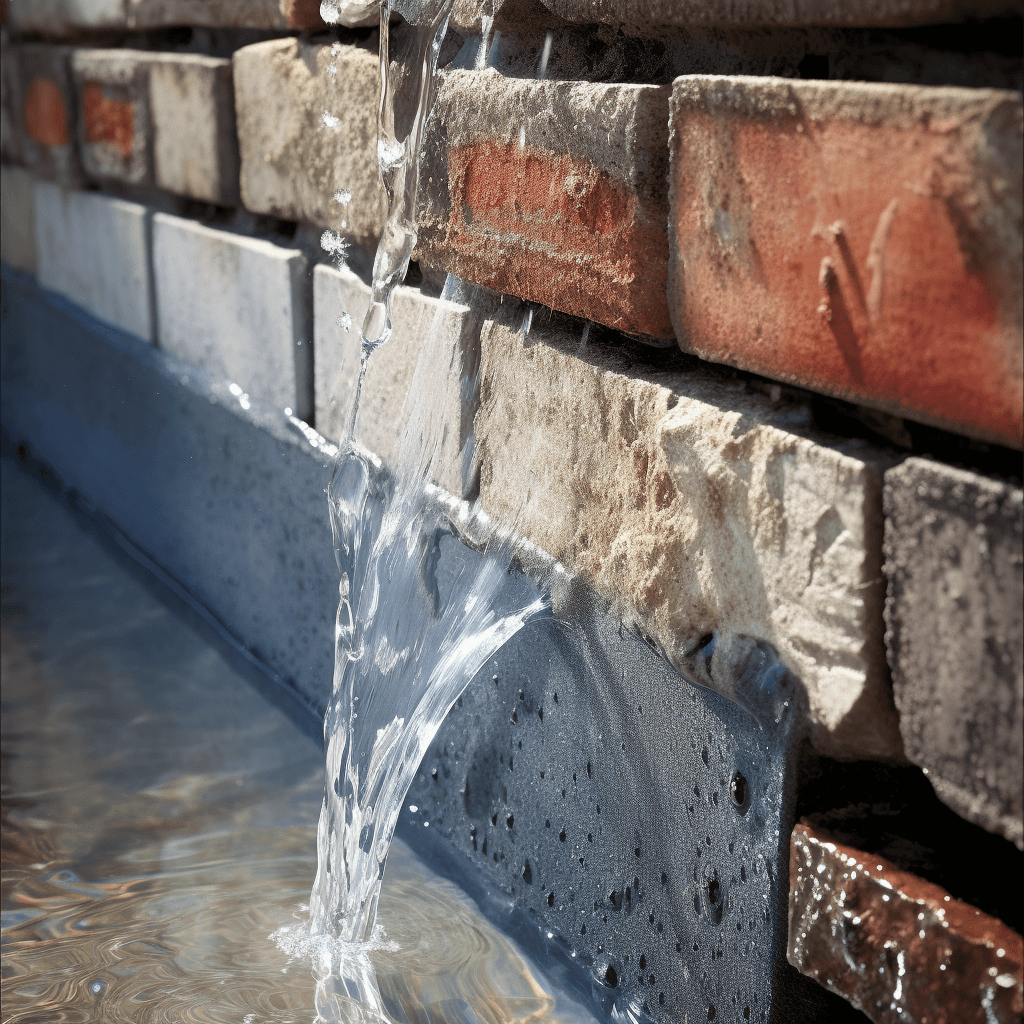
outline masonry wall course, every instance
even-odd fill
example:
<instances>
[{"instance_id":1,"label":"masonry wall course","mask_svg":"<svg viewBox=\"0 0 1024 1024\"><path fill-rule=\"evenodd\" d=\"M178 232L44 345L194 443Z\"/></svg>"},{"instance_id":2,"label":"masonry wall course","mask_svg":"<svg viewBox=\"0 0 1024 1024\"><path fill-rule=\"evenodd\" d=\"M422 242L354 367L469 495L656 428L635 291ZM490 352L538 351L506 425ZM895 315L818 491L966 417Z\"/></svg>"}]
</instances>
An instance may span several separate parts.
<instances>
[{"instance_id":1,"label":"masonry wall course","mask_svg":"<svg viewBox=\"0 0 1024 1024\"><path fill-rule=\"evenodd\" d=\"M885 611L887 647L907 757L925 769L939 797L962 816L1024 847L1024 570L1024 493L1018 486L922 458L911 458L885 474L885 571L889 581Z\"/></svg>"},{"instance_id":2,"label":"masonry wall course","mask_svg":"<svg viewBox=\"0 0 1024 1024\"><path fill-rule=\"evenodd\" d=\"M1010 0L846 0L841 4L825 0L692 0L542 0L546 7L566 20L585 23L598 22L625 28L637 34L649 35L660 26L807 26L826 25L849 26L899 26L941 24L1019 12L1019 5Z\"/></svg>"},{"instance_id":3,"label":"masonry wall course","mask_svg":"<svg viewBox=\"0 0 1024 1024\"><path fill-rule=\"evenodd\" d=\"M8 59L13 58L18 90L13 98L13 130L18 136L21 161L41 177L71 187L82 182L81 168L75 142L77 118L77 106L70 68L71 49L64 47L33 43L11 47Z\"/></svg>"},{"instance_id":4,"label":"masonry wall course","mask_svg":"<svg viewBox=\"0 0 1024 1024\"><path fill-rule=\"evenodd\" d=\"M17 164L23 163L21 119L21 93L17 55L16 49L9 43L5 27L0 27L0 156L4 163Z\"/></svg>"},{"instance_id":5,"label":"masonry wall course","mask_svg":"<svg viewBox=\"0 0 1024 1024\"><path fill-rule=\"evenodd\" d=\"M981 439L1020 448L1024 426L1024 357L1022 353L1021 96L1014 92L734 77L691 76L677 79L673 89L669 296L677 337L686 351Z\"/></svg>"},{"instance_id":6,"label":"masonry wall course","mask_svg":"<svg viewBox=\"0 0 1024 1024\"><path fill-rule=\"evenodd\" d=\"M34 201L33 191L35 179L31 173L23 169L4 165L0 177L0 245L0 253L4 262L13 267L31 274L36 274L36 261Z\"/></svg>"},{"instance_id":7,"label":"masonry wall course","mask_svg":"<svg viewBox=\"0 0 1024 1024\"><path fill-rule=\"evenodd\" d=\"M793 830L790 851L789 962L862 1010L875 1024L923 1024L942 1021L1014 1024L1024 1009L1024 939L1005 924L950 896L944 889L898 868L883 857L850 847L826 832L801 821Z\"/></svg>"},{"instance_id":8,"label":"masonry wall course","mask_svg":"<svg viewBox=\"0 0 1024 1024\"><path fill-rule=\"evenodd\" d=\"M153 338L152 300L149 247L152 212L143 205L93 193L63 189L50 183L38 182L34 185L35 233L38 283L78 304L95 317L149 343Z\"/></svg>"},{"instance_id":9,"label":"masonry wall course","mask_svg":"<svg viewBox=\"0 0 1024 1024\"><path fill-rule=\"evenodd\" d=\"M159 348L238 385L243 392L279 408L291 408L301 420L313 418L311 310L307 261L304 252L159 212L153 219L153 259Z\"/></svg>"},{"instance_id":10,"label":"masonry wall course","mask_svg":"<svg viewBox=\"0 0 1024 1024\"><path fill-rule=\"evenodd\" d=\"M666 203L668 89L663 87L508 79L491 70L450 72L444 76L427 133L417 254L422 261L499 292L507 293L635 334L671 339L673 332L666 301L667 264Z\"/></svg>"},{"instance_id":11,"label":"masonry wall course","mask_svg":"<svg viewBox=\"0 0 1024 1024\"><path fill-rule=\"evenodd\" d=\"M237 133L235 125L232 69L231 60L200 55L167 55L155 59L150 68L148 101L152 124L155 182L158 187L203 201L234 206L239 204L239 162Z\"/></svg>"},{"instance_id":12,"label":"masonry wall course","mask_svg":"<svg viewBox=\"0 0 1024 1024\"><path fill-rule=\"evenodd\" d=\"M127 21L127 0L9 0L7 7L7 19L11 28L19 32L36 34L53 38L65 38L84 32L92 32L124 28Z\"/></svg>"},{"instance_id":13,"label":"masonry wall course","mask_svg":"<svg viewBox=\"0 0 1024 1024\"><path fill-rule=\"evenodd\" d=\"M361 241L374 242L383 228L383 203L376 158L378 59L373 51L355 45L322 45L290 37L244 47L234 53L233 66L237 124L241 161L241 198L247 210L328 227ZM349 203L339 203L334 196L341 190L351 194Z\"/></svg>"}]
</instances>

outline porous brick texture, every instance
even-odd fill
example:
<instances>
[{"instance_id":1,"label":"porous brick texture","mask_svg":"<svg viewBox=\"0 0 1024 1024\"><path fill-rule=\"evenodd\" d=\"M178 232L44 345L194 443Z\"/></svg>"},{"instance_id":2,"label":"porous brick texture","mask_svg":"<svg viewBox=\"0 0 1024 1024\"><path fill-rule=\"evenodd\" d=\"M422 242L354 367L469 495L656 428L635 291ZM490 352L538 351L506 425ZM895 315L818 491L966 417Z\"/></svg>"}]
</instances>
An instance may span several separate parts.
<instances>
[{"instance_id":1,"label":"porous brick texture","mask_svg":"<svg viewBox=\"0 0 1024 1024\"><path fill-rule=\"evenodd\" d=\"M887 473L885 480L885 570L889 583L886 605L887 644L906 755L926 770L939 797L962 816L1024 847L1022 780L1024 774L1024 494L1020 487L920 458L912 458Z\"/></svg>"},{"instance_id":2,"label":"porous brick texture","mask_svg":"<svg viewBox=\"0 0 1024 1024\"><path fill-rule=\"evenodd\" d=\"M938 24L996 15L1017 13L1018 9L1011 0L846 0L838 4L826 0L542 0L546 7L566 20L580 22L598 22L626 28L640 35L649 36L653 28L663 25L687 27L701 25L724 26L803 26L826 25L849 26L896 26Z\"/></svg>"},{"instance_id":3,"label":"porous brick texture","mask_svg":"<svg viewBox=\"0 0 1024 1024\"><path fill-rule=\"evenodd\" d=\"M672 99L671 260L669 287L673 321L683 350L952 430L1020 448L1024 426L1022 332L1021 162L1022 96L1013 92L733 77L691 76L675 80Z\"/></svg>"},{"instance_id":4,"label":"porous brick texture","mask_svg":"<svg viewBox=\"0 0 1024 1024\"><path fill-rule=\"evenodd\" d=\"M399 287L393 295L391 340L375 353L367 368L354 435L357 440L392 466L400 459L405 424L415 420L410 402L428 406L431 398L438 403L444 441L434 467L434 482L460 497L474 497L477 485L476 464L472 454L474 398L461 387L462 378L473 379L476 368L472 361L483 319L466 305L425 295L417 288ZM350 269L318 265L314 270L315 421L319 432L336 443L348 433L360 360L360 328L371 298L371 288ZM460 386L450 391L444 386L451 359L457 360Z\"/></svg>"},{"instance_id":5,"label":"porous brick texture","mask_svg":"<svg viewBox=\"0 0 1024 1024\"><path fill-rule=\"evenodd\" d=\"M234 96L231 60L200 55L167 55L153 59L149 73L149 106L152 125L155 180L158 187L196 199L224 205L239 205L239 155L234 113Z\"/></svg>"},{"instance_id":6,"label":"porous brick texture","mask_svg":"<svg viewBox=\"0 0 1024 1024\"><path fill-rule=\"evenodd\" d=\"M798 969L849 1000L877 1024L939 1024L945 1022L1016 1024L1024 1010L1024 941L1005 924L956 899L940 887L897 868L887 860L845 845L803 822L795 827L791 839L788 960Z\"/></svg>"},{"instance_id":7,"label":"porous brick texture","mask_svg":"<svg viewBox=\"0 0 1024 1024\"><path fill-rule=\"evenodd\" d=\"M319 0L10 0L7 8L9 24L18 31L53 38L70 38L104 31L185 26L252 28L267 30L313 29L324 26L319 14Z\"/></svg>"},{"instance_id":8,"label":"porous brick texture","mask_svg":"<svg viewBox=\"0 0 1024 1024\"><path fill-rule=\"evenodd\" d=\"M236 384L243 392L280 408L291 408L300 419L312 419L312 358L311 315L306 256L300 251L166 214L156 214L153 227L153 256L159 347Z\"/></svg>"},{"instance_id":9,"label":"porous brick texture","mask_svg":"<svg viewBox=\"0 0 1024 1024\"><path fill-rule=\"evenodd\" d=\"M34 274L36 269L35 227L33 187L35 179L32 174L21 168L3 166L0 177L0 253L4 262L15 269Z\"/></svg>"},{"instance_id":10,"label":"porous brick texture","mask_svg":"<svg viewBox=\"0 0 1024 1024\"><path fill-rule=\"evenodd\" d=\"M87 174L100 178L107 178L135 185L153 183L151 128L148 97L151 56L148 52L123 49L77 49L72 54L71 65L79 100L79 146L83 167Z\"/></svg>"},{"instance_id":11,"label":"porous brick texture","mask_svg":"<svg viewBox=\"0 0 1024 1024\"><path fill-rule=\"evenodd\" d=\"M35 233L38 283L73 301L99 319L150 343L153 333L149 245L151 211L143 205L93 193L64 189L49 183L37 182L34 187Z\"/></svg>"},{"instance_id":12,"label":"porous brick texture","mask_svg":"<svg viewBox=\"0 0 1024 1024\"><path fill-rule=\"evenodd\" d=\"M6 56L12 65L12 131L17 134L21 160L39 176L69 187L82 181L78 155L75 145L76 119L76 103L69 65L71 52L68 48L43 44L24 44L10 49Z\"/></svg>"},{"instance_id":13,"label":"porous brick texture","mask_svg":"<svg viewBox=\"0 0 1024 1024\"><path fill-rule=\"evenodd\" d=\"M673 332L666 301L667 264L666 199L668 90L662 87L516 80L486 71L454 71L445 75L427 134L417 255L422 261L482 285L635 334L671 339Z\"/></svg>"},{"instance_id":14,"label":"porous brick texture","mask_svg":"<svg viewBox=\"0 0 1024 1024\"><path fill-rule=\"evenodd\" d=\"M233 55L236 112L241 161L241 197L245 207L253 212L328 226L360 241L374 242L383 228L383 201L376 156L378 69L377 55L363 47L315 44L291 37L243 47ZM346 204L334 197L340 190L352 196Z\"/></svg>"}]
</instances>

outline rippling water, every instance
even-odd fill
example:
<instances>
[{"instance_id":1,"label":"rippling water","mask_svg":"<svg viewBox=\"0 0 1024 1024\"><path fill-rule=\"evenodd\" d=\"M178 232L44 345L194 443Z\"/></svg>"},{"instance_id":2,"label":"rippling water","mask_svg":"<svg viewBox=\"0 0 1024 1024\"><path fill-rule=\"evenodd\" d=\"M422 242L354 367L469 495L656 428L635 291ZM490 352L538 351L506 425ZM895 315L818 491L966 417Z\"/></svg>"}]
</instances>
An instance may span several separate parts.
<instances>
[{"instance_id":1,"label":"rippling water","mask_svg":"<svg viewBox=\"0 0 1024 1024\"><path fill-rule=\"evenodd\" d=\"M43 490L3 461L2 916L3 1022L194 1021L253 1024L315 1021L313 976L306 960L288 957L268 936L302 916L315 871L316 821L323 790L321 752L289 720L229 669L220 656L110 559ZM370 954L387 1015L398 1022L577 1022L591 1018L549 987L507 938L493 928L459 890L430 871L406 846L394 845L380 905L383 947Z\"/></svg>"}]
</instances>

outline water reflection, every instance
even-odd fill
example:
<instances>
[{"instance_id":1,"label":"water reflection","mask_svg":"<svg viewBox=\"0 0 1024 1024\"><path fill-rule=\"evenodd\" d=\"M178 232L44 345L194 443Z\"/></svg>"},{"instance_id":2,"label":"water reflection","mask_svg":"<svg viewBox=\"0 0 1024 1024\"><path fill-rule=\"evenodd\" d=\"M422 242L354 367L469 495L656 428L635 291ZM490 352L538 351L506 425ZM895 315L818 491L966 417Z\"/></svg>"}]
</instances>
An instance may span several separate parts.
<instances>
[{"instance_id":1,"label":"water reflection","mask_svg":"<svg viewBox=\"0 0 1024 1024\"><path fill-rule=\"evenodd\" d=\"M299 922L314 876L315 821L322 794L322 759L314 745L227 668L220 657L104 555L59 505L3 461L2 921L4 1021L307 1023L316 1019L316 985L307 959L291 957L267 936ZM586 1018L560 995L551 995L511 943L484 920L470 901L398 843L392 851L378 916L385 934L366 962L376 977L380 1013L397 1022L579 1021ZM363 1004L347 1016L373 1015L374 1004Z\"/></svg>"}]
</instances>

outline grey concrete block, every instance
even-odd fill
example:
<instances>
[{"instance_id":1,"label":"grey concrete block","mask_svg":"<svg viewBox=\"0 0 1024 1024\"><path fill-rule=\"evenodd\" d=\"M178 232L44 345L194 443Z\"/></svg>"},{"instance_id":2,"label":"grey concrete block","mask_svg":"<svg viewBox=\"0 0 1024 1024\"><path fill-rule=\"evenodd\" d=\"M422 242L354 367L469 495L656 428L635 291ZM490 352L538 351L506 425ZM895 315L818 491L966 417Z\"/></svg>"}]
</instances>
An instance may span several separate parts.
<instances>
[{"instance_id":1,"label":"grey concrete block","mask_svg":"<svg viewBox=\"0 0 1024 1024\"><path fill-rule=\"evenodd\" d=\"M251 211L329 227L363 242L374 242L382 230L384 208L377 163L378 58L371 50L353 46L311 44L291 37L240 48L233 56L236 111L241 161L241 193L243 205ZM340 203L334 196L341 190L350 194L348 203Z\"/></svg>"},{"instance_id":2,"label":"grey concrete block","mask_svg":"<svg viewBox=\"0 0 1024 1024\"><path fill-rule=\"evenodd\" d=\"M83 169L88 175L136 184L153 184L153 158L149 104L149 72L153 57L149 52L125 49L76 49L71 56L71 71L78 99L78 143Z\"/></svg>"},{"instance_id":3,"label":"grey concrete block","mask_svg":"<svg viewBox=\"0 0 1024 1024\"><path fill-rule=\"evenodd\" d=\"M299 250L279 247L271 242L213 228L163 213L154 215L153 260L158 345L166 351L241 387L245 393L280 408L291 408L300 419L312 419L312 370L311 303L306 256Z\"/></svg>"},{"instance_id":4,"label":"grey concrete block","mask_svg":"<svg viewBox=\"0 0 1024 1024\"><path fill-rule=\"evenodd\" d=\"M281 412L253 400L245 404L209 374L102 324L68 302L40 291L26 277L5 270L0 405L7 435L49 466L65 487L76 490L82 503L105 516L268 669L322 713L330 690L338 583L324 489L329 479L330 452L312 446Z\"/></svg>"},{"instance_id":5,"label":"grey concrete block","mask_svg":"<svg viewBox=\"0 0 1024 1024\"><path fill-rule=\"evenodd\" d=\"M3 261L14 268L34 274L36 270L34 198L33 188L35 179L29 171L5 165L0 176L0 220L2 224L0 248Z\"/></svg>"},{"instance_id":6,"label":"grey concrete block","mask_svg":"<svg viewBox=\"0 0 1024 1024\"><path fill-rule=\"evenodd\" d=\"M906 755L926 771L939 797L962 816L1024 847L1022 819L1022 778L1024 774L1024 543L1024 492L1016 486L920 458L911 458L885 474L886 638Z\"/></svg>"},{"instance_id":7,"label":"grey concrete block","mask_svg":"<svg viewBox=\"0 0 1024 1024\"><path fill-rule=\"evenodd\" d=\"M128 17L130 25L137 29L168 26L195 26L219 28L249 28L267 30L324 29L324 24L319 14L320 0L128 0Z\"/></svg>"},{"instance_id":8,"label":"grey concrete block","mask_svg":"<svg viewBox=\"0 0 1024 1024\"><path fill-rule=\"evenodd\" d=\"M239 201L239 161L231 64L231 60L192 54L162 54L152 62L149 77L149 102L152 124L155 181L158 187L197 199L223 205L237 205Z\"/></svg>"},{"instance_id":9,"label":"grey concrete block","mask_svg":"<svg viewBox=\"0 0 1024 1024\"><path fill-rule=\"evenodd\" d=\"M70 187L82 182L82 172L75 143L77 119L77 103L70 70L70 48L32 42L11 48L18 94L12 97L14 130L20 139L21 160L39 176Z\"/></svg>"},{"instance_id":10,"label":"grey concrete block","mask_svg":"<svg viewBox=\"0 0 1024 1024\"><path fill-rule=\"evenodd\" d=\"M147 341L153 341L153 311L149 251L151 210L142 205L94 193L66 190L49 183L37 182L34 187L37 275L40 284L76 302L99 319Z\"/></svg>"}]
</instances>

